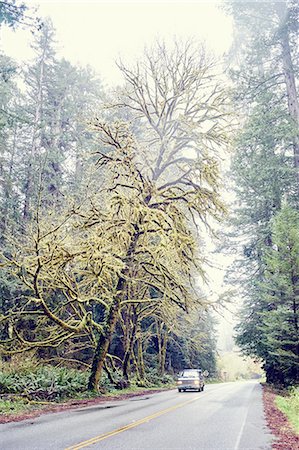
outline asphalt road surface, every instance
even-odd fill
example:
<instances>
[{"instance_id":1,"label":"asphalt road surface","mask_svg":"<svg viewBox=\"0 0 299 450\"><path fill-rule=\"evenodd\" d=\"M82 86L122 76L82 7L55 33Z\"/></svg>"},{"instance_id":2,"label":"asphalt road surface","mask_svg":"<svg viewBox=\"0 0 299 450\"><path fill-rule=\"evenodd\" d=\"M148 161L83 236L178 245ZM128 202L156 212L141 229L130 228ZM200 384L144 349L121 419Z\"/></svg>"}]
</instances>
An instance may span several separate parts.
<instances>
[{"instance_id":1,"label":"asphalt road surface","mask_svg":"<svg viewBox=\"0 0 299 450\"><path fill-rule=\"evenodd\" d=\"M206 385L204 392L184 392L180 393L176 390L136 397L125 400L109 402L65 412L44 415L37 418L15 423L0 425L0 450L47 450L51 449L60 450L98 449L105 450L141 450L145 449L158 450L203 450L207 449L220 450L271 450L272 437L266 425L263 414L261 386L254 382L241 382Z\"/></svg>"}]
</instances>

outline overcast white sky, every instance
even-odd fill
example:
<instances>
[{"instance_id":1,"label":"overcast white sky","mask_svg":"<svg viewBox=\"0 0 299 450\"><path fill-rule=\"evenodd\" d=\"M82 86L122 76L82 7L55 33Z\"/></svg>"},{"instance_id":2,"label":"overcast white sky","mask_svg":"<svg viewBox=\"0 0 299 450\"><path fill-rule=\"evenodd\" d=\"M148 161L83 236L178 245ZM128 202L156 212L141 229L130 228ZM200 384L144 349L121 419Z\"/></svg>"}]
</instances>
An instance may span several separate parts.
<instances>
[{"instance_id":1,"label":"overcast white sky","mask_svg":"<svg viewBox=\"0 0 299 450\"><path fill-rule=\"evenodd\" d=\"M220 9L221 0L211 1L198 0L193 2L171 1L106 1L42 0L38 1L24 0L27 5L38 7L38 13L41 17L50 16L57 31L57 38L59 53L74 63L78 63L82 65L90 64L98 71L107 84L114 84L120 81L118 70L115 66L115 60L120 56L126 60L132 60L141 54L145 45L149 45L158 37L170 40L175 36L179 38L193 37L199 40L205 40L208 46L219 56L228 50L231 42L232 32L231 20ZM1 35L2 46L5 52L16 59L26 59L31 56L29 42L32 37L29 31L19 31L14 32L4 29Z\"/></svg>"}]
</instances>

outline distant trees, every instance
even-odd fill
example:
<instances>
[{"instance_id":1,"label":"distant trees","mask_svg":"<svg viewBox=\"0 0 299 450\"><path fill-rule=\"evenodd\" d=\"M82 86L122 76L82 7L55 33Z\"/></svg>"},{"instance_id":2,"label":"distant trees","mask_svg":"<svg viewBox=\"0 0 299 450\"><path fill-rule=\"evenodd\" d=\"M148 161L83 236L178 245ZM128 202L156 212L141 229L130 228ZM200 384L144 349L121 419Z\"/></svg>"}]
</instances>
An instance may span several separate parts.
<instances>
[{"instance_id":1,"label":"distant trees","mask_svg":"<svg viewBox=\"0 0 299 450\"><path fill-rule=\"evenodd\" d=\"M44 194L47 198L48 203L59 202L72 182L73 174L77 172L76 182L80 184L79 177L79 172L87 151L84 147L89 145L89 151L92 152L92 139L88 130L87 119L90 109L98 103L102 94L101 85L91 69L82 69L74 67L66 60L58 60L55 53L54 29L50 22L45 21L40 33L36 36L34 44L35 56L34 62L25 72L25 83L28 103L27 108L27 128L26 157L23 162L23 189L24 199L22 216L27 221L31 213L30 208L31 202L36 202L34 197L40 174L42 172Z\"/></svg>"},{"instance_id":2,"label":"distant trees","mask_svg":"<svg viewBox=\"0 0 299 450\"><path fill-rule=\"evenodd\" d=\"M45 347L56 348L70 341L70 351L82 357L89 346L94 352L88 389L97 389L103 368L113 379L113 367L121 359L123 376L127 380L132 366L141 381L146 377L144 361L148 347L155 343L160 375L164 374L170 333L176 334L171 322L180 312L204 305L194 276L203 272L201 257L196 245L194 231L212 217L219 219L223 212L219 168L219 149L226 145L229 128L226 93L219 85L213 64L207 57L203 48L195 49L189 44L176 44L170 52L163 43L159 45L132 69L120 64L126 83L116 100L106 105L106 120L94 119L89 130L99 144L94 155L100 176L97 183L90 183L87 190L75 191L75 200L60 198L60 202L48 201L49 190L63 166L61 151L66 151L71 129L66 128L66 137L62 127L64 92L62 82L41 90L43 106L38 115L43 111L44 119L36 130L36 142L47 155L42 170L42 183L36 193L36 208L31 210L26 231L2 258L3 263L21 282L25 290L12 309L1 317L9 337L6 343L6 351L23 351ZM124 341L121 351L110 354L117 333L122 333ZM131 125L120 120L108 121L108 112L130 117ZM51 81L58 72L56 62L51 71ZM50 108L45 100L56 103ZM70 116L70 124L78 122Z\"/></svg>"},{"instance_id":3,"label":"distant trees","mask_svg":"<svg viewBox=\"0 0 299 450\"><path fill-rule=\"evenodd\" d=\"M217 355L216 346L216 328L215 319L209 310L198 310L194 309L190 314L183 316L177 318L175 327L173 326L169 335L168 354L168 365L177 373L184 368L191 367L203 368L208 371L211 377L217 376L217 368L216 359Z\"/></svg>"},{"instance_id":4,"label":"distant trees","mask_svg":"<svg viewBox=\"0 0 299 450\"><path fill-rule=\"evenodd\" d=\"M39 33L35 35L34 44L35 57L33 62L22 70L2 54L1 81L1 127L0 131L2 140L1 157L2 183L7 195L1 195L0 202L3 206L3 211L7 211L7 205L14 197L15 205L2 215L6 223L11 212L18 216L19 225L23 217L27 221L31 214L30 205L36 203L36 190L41 172L43 172L43 182L49 199L56 201L73 182L74 171L78 172L86 157L87 142L92 152L92 139L87 126L87 112L98 103L102 94L101 85L90 69L77 69L65 60L58 60L55 53L54 32L52 24L46 21ZM23 83L22 93L18 88L16 82L21 79Z\"/></svg>"}]
</instances>

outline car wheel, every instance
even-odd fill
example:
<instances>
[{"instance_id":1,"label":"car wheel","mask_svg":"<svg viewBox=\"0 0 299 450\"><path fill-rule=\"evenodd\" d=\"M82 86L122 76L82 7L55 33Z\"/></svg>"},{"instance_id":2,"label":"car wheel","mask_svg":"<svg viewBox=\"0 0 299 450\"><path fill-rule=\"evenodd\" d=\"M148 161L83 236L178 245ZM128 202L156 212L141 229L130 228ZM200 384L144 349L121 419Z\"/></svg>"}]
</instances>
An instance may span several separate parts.
<instances>
[{"instance_id":1,"label":"car wheel","mask_svg":"<svg viewBox=\"0 0 299 450\"><path fill-rule=\"evenodd\" d=\"M181 389L178 389L178 392L181 392Z\"/></svg>"},{"instance_id":2,"label":"car wheel","mask_svg":"<svg viewBox=\"0 0 299 450\"><path fill-rule=\"evenodd\" d=\"M202 386L201 391L204 391L204 386Z\"/></svg>"}]
</instances>

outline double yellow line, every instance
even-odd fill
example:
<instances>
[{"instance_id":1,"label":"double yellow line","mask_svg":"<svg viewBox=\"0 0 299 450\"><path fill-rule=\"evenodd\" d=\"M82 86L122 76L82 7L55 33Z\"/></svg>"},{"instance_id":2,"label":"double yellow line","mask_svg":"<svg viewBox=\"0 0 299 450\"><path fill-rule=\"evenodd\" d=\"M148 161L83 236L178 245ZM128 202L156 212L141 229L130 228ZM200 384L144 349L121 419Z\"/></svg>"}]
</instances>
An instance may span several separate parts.
<instances>
[{"instance_id":1,"label":"double yellow line","mask_svg":"<svg viewBox=\"0 0 299 450\"><path fill-rule=\"evenodd\" d=\"M107 438L118 434L147 422L169 412L173 411L184 406L193 402L201 398L197 396L192 399L176 405L166 409L160 411L154 414L148 416L135 422L133 422L125 426L112 431L102 434L90 439L69 447L64 450L78 450L88 446L92 445L101 441Z\"/></svg>"}]
</instances>

